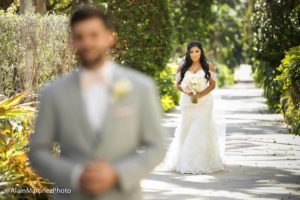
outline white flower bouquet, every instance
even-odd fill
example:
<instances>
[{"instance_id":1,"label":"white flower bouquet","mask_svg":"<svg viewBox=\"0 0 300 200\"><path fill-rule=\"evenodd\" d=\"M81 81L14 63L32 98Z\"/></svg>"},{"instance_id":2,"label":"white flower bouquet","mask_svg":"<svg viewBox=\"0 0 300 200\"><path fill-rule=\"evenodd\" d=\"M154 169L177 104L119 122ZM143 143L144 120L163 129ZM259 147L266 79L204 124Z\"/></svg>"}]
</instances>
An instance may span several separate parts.
<instances>
[{"instance_id":1,"label":"white flower bouquet","mask_svg":"<svg viewBox=\"0 0 300 200\"><path fill-rule=\"evenodd\" d=\"M187 93L195 95L198 92L202 91L203 87L203 84L201 80L201 76L198 74L192 74L188 76L187 76L182 80L181 85L182 90ZM193 96L191 98L191 103L197 103L198 101L197 97Z\"/></svg>"}]
</instances>

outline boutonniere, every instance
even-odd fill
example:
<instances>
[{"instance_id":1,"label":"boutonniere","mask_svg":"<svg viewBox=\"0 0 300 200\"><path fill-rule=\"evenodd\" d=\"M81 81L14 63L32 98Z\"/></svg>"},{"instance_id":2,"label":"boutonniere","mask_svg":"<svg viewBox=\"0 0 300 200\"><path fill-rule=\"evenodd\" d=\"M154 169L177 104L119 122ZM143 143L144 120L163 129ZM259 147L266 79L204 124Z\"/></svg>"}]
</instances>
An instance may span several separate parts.
<instances>
[{"instance_id":1,"label":"boutonniere","mask_svg":"<svg viewBox=\"0 0 300 200\"><path fill-rule=\"evenodd\" d=\"M131 81L127 79L123 78L124 79L120 79L115 82L112 87L112 100L114 101L119 100L125 96L132 90L133 86Z\"/></svg>"}]
</instances>

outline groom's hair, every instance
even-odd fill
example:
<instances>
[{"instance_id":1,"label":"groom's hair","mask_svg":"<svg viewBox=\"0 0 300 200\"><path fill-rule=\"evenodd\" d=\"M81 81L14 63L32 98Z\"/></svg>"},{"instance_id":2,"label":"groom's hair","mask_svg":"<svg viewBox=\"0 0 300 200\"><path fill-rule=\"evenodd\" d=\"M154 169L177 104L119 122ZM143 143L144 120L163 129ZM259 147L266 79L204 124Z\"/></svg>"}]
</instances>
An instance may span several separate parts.
<instances>
[{"instance_id":1,"label":"groom's hair","mask_svg":"<svg viewBox=\"0 0 300 200\"><path fill-rule=\"evenodd\" d=\"M76 23L84 21L89 19L96 18L100 19L102 21L106 28L113 30L113 24L111 18L101 9L95 6L91 5L85 5L80 7L76 10L73 13L70 20L70 25L72 29Z\"/></svg>"}]
</instances>

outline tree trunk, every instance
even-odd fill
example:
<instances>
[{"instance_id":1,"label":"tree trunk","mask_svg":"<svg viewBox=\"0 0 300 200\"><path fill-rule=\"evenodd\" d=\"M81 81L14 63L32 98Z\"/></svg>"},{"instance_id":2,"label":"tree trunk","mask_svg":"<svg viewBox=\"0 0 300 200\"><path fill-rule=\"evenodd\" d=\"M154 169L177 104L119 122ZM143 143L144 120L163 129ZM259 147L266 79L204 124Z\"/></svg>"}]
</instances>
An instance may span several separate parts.
<instances>
[{"instance_id":1,"label":"tree trunk","mask_svg":"<svg viewBox=\"0 0 300 200\"><path fill-rule=\"evenodd\" d=\"M46 9L46 0L21 0L20 3L20 11L23 15L26 12L34 12L42 14L45 14L47 10Z\"/></svg>"},{"instance_id":2,"label":"tree trunk","mask_svg":"<svg viewBox=\"0 0 300 200\"><path fill-rule=\"evenodd\" d=\"M20 10L21 14L23 14L27 12L34 12L34 4L33 0L21 0L20 3Z\"/></svg>"},{"instance_id":3,"label":"tree trunk","mask_svg":"<svg viewBox=\"0 0 300 200\"><path fill-rule=\"evenodd\" d=\"M47 12L46 7L46 0L34 0L35 11L36 13L45 14Z\"/></svg>"},{"instance_id":4,"label":"tree trunk","mask_svg":"<svg viewBox=\"0 0 300 200\"><path fill-rule=\"evenodd\" d=\"M13 0L1 0L0 3L0 9L2 9L6 10L13 2Z\"/></svg>"},{"instance_id":5,"label":"tree trunk","mask_svg":"<svg viewBox=\"0 0 300 200\"><path fill-rule=\"evenodd\" d=\"M32 80L32 74L34 71L36 63L36 58L34 54L34 50L33 45L30 45L25 54L24 61L24 66L21 67L17 70L19 71L21 88L26 91L31 92L33 91L33 84L34 80ZM37 10L35 6L36 1L40 1L38 11L42 11L42 4L41 2L45 0L21 0L20 3L20 10L21 14L24 14L28 12L36 12Z\"/></svg>"}]
</instances>

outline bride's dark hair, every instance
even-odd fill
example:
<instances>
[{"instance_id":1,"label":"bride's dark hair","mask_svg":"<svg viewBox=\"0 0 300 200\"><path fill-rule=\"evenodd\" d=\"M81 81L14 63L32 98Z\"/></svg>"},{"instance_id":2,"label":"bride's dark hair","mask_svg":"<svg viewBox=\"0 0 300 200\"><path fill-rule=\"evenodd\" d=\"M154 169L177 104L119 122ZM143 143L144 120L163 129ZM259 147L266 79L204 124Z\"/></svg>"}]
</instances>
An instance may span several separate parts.
<instances>
[{"instance_id":1,"label":"bride's dark hair","mask_svg":"<svg viewBox=\"0 0 300 200\"><path fill-rule=\"evenodd\" d=\"M209 66L201 43L196 41L191 41L187 46L185 59L183 65L181 69L181 78L180 83L183 79L185 74L189 68L192 64L193 62L190 56L190 52L191 48L196 46L197 47L200 49L201 53L201 55L199 61L201 65L201 66L205 73L205 77L207 80L208 81L211 75L209 71Z\"/></svg>"}]
</instances>

